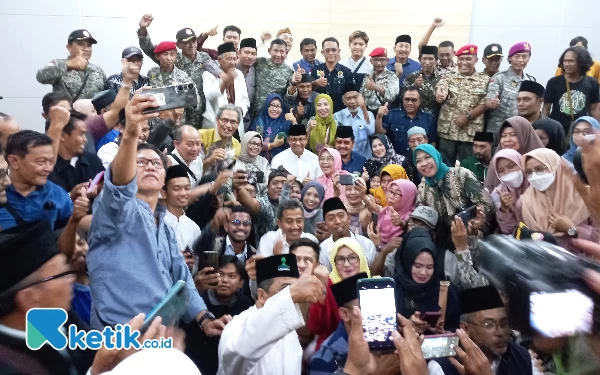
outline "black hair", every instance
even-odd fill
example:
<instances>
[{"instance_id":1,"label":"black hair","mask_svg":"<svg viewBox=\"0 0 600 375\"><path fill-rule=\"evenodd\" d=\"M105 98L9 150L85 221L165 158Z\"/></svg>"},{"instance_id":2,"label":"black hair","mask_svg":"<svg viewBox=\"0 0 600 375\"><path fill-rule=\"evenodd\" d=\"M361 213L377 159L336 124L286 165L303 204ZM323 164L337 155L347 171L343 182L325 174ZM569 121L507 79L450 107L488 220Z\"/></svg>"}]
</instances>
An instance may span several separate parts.
<instances>
[{"instance_id":1,"label":"black hair","mask_svg":"<svg viewBox=\"0 0 600 375\"><path fill-rule=\"evenodd\" d=\"M52 139L45 134L31 130L22 130L9 136L7 141L6 152L6 156L11 155L15 155L19 157L24 157L28 154L30 149L41 146L52 145Z\"/></svg>"},{"instance_id":2,"label":"black hair","mask_svg":"<svg viewBox=\"0 0 600 375\"><path fill-rule=\"evenodd\" d=\"M248 276L245 269L245 265L234 255L226 255L222 256L219 262L219 268L222 268L229 264L233 264L235 267L242 280L247 280Z\"/></svg>"},{"instance_id":3,"label":"black hair","mask_svg":"<svg viewBox=\"0 0 600 375\"><path fill-rule=\"evenodd\" d=\"M581 36L577 36L570 41L570 47L576 46L576 44L581 42L583 47L586 49L588 49L588 41L585 37Z\"/></svg>"},{"instance_id":4,"label":"black hair","mask_svg":"<svg viewBox=\"0 0 600 375\"><path fill-rule=\"evenodd\" d=\"M236 205L238 206L233 206L231 209L231 213L245 213L250 214L247 208L246 207L241 205Z\"/></svg>"},{"instance_id":5,"label":"black hair","mask_svg":"<svg viewBox=\"0 0 600 375\"><path fill-rule=\"evenodd\" d=\"M312 248L315 254L315 258L318 262L320 254L320 246L312 240L311 240L307 238L302 238L292 241L289 247L289 253L294 253L295 250L299 247L308 247Z\"/></svg>"},{"instance_id":6,"label":"black hair","mask_svg":"<svg viewBox=\"0 0 600 375\"><path fill-rule=\"evenodd\" d=\"M352 141L353 143L355 140L355 138L353 134L349 137ZM336 138L340 138L337 136L336 134Z\"/></svg>"},{"instance_id":7,"label":"black hair","mask_svg":"<svg viewBox=\"0 0 600 375\"><path fill-rule=\"evenodd\" d=\"M239 34L237 35L241 35L242 32L241 31L238 27L233 25L228 25L230 26L226 26L223 30L223 37L225 36L226 32L230 31L234 31L235 32Z\"/></svg>"},{"instance_id":8,"label":"black hair","mask_svg":"<svg viewBox=\"0 0 600 375\"><path fill-rule=\"evenodd\" d=\"M65 125L63 129L63 133L70 135L74 129L76 121L85 121L87 117L86 115L82 113L75 110L71 110L70 113L70 118L66 125ZM47 127L46 130L47 132Z\"/></svg>"},{"instance_id":9,"label":"black hair","mask_svg":"<svg viewBox=\"0 0 600 375\"><path fill-rule=\"evenodd\" d=\"M335 42L338 48L339 48L339 41L334 37L327 37L329 38L325 38L322 43L322 48L324 48L324 44L327 42Z\"/></svg>"},{"instance_id":10,"label":"black hair","mask_svg":"<svg viewBox=\"0 0 600 375\"><path fill-rule=\"evenodd\" d=\"M46 94L42 99L42 109L44 114L48 114L50 107L51 107L62 101L67 101L72 104L70 99L66 93L62 91L58 91L56 92L51 92Z\"/></svg>"},{"instance_id":11,"label":"black hair","mask_svg":"<svg viewBox=\"0 0 600 375\"><path fill-rule=\"evenodd\" d=\"M278 220L282 220L284 211L290 210L294 210L299 209L303 212L303 206L301 202L297 199L291 199L279 204L277 207L276 212L276 216Z\"/></svg>"},{"instance_id":12,"label":"black hair","mask_svg":"<svg viewBox=\"0 0 600 375\"><path fill-rule=\"evenodd\" d=\"M442 41L439 45L438 47L440 48L445 47L452 47L450 48L454 49L454 43L450 41L446 40L448 41Z\"/></svg>"},{"instance_id":13,"label":"black hair","mask_svg":"<svg viewBox=\"0 0 600 375\"><path fill-rule=\"evenodd\" d=\"M577 61L579 68L579 73L581 76L585 76L592 66L593 66L594 62L588 50L582 47L574 46L575 47L570 47L565 50L561 56L559 60L559 65L564 72L563 62L565 57L566 53L571 52L575 53Z\"/></svg>"},{"instance_id":14,"label":"black hair","mask_svg":"<svg viewBox=\"0 0 600 375\"><path fill-rule=\"evenodd\" d=\"M270 45L271 49L274 45L281 45L287 48L287 44L284 40L280 39L275 39L271 41Z\"/></svg>"},{"instance_id":15,"label":"black hair","mask_svg":"<svg viewBox=\"0 0 600 375\"><path fill-rule=\"evenodd\" d=\"M153 151L158 154L158 155L163 163L165 170L168 166L168 160L167 156L160 151L157 147L152 144L146 143L142 143L137 146L137 151L144 150L149 150Z\"/></svg>"},{"instance_id":16,"label":"black hair","mask_svg":"<svg viewBox=\"0 0 600 375\"><path fill-rule=\"evenodd\" d=\"M422 98L420 90L416 87L407 87L402 95L402 98L404 98L405 94L408 92L417 92L418 96L419 94L419 99L422 100Z\"/></svg>"},{"instance_id":17,"label":"black hair","mask_svg":"<svg viewBox=\"0 0 600 375\"><path fill-rule=\"evenodd\" d=\"M316 40L311 38L304 38L300 43L300 52L302 52L302 51L305 46L314 45L316 49L317 44Z\"/></svg>"}]
</instances>

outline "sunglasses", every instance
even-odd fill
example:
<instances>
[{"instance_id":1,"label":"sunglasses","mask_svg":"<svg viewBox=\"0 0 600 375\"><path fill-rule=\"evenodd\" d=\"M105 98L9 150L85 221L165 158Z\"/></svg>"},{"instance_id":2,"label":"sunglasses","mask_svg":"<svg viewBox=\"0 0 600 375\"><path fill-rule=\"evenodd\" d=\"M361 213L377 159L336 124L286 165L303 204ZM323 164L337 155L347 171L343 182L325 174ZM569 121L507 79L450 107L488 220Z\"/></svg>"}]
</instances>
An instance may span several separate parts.
<instances>
[{"instance_id":1,"label":"sunglasses","mask_svg":"<svg viewBox=\"0 0 600 375\"><path fill-rule=\"evenodd\" d=\"M66 276L76 274L76 271L72 270L69 270L47 278L28 284L18 290L23 290L36 285L40 284Z\"/></svg>"}]
</instances>

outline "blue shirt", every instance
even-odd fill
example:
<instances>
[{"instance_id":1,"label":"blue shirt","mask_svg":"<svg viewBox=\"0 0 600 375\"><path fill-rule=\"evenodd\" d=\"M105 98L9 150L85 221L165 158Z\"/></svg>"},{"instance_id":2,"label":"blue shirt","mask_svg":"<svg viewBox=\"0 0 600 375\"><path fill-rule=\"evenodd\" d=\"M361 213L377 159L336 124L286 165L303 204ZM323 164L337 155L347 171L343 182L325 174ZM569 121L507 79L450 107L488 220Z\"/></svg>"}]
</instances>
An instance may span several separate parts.
<instances>
[{"instance_id":1,"label":"blue shirt","mask_svg":"<svg viewBox=\"0 0 600 375\"><path fill-rule=\"evenodd\" d=\"M411 127L416 126L422 127L427 132L428 142L431 143L437 141L437 123L432 116L419 109L415 117L411 119L406 113L404 109L395 108L390 110L388 115L384 116L382 119L383 128L387 130L387 135L392 143L397 154L406 156L408 149L408 141L407 132Z\"/></svg>"},{"instance_id":2,"label":"blue shirt","mask_svg":"<svg viewBox=\"0 0 600 375\"><path fill-rule=\"evenodd\" d=\"M96 145L96 150L100 150L100 148L106 144L113 142L115 142L118 137L119 137L120 133L118 130L113 129L110 131L96 142L95 147Z\"/></svg>"},{"instance_id":3,"label":"blue shirt","mask_svg":"<svg viewBox=\"0 0 600 375\"><path fill-rule=\"evenodd\" d=\"M421 64L418 62L409 58L408 58L406 63L402 63L403 72L399 79L399 85L402 90L403 83L406 77L411 74L421 69ZM395 72L394 64L396 63L396 57L390 58L386 67L392 72Z\"/></svg>"},{"instance_id":4,"label":"blue shirt","mask_svg":"<svg viewBox=\"0 0 600 375\"><path fill-rule=\"evenodd\" d=\"M91 297L90 286L74 283L73 294L73 298L71 304L71 308L85 323L90 324L90 314L92 299L91 301Z\"/></svg>"},{"instance_id":5,"label":"blue shirt","mask_svg":"<svg viewBox=\"0 0 600 375\"><path fill-rule=\"evenodd\" d=\"M48 180L45 184L39 187L25 198L14 189L14 185L9 185L6 190L7 201L14 209L24 222L31 222L44 219L48 219L53 230L60 229L66 225L73 211L73 204L68 193L63 188ZM0 208L0 230L5 230L13 227L17 225L17 219L12 216L5 208Z\"/></svg>"},{"instance_id":6,"label":"blue shirt","mask_svg":"<svg viewBox=\"0 0 600 375\"><path fill-rule=\"evenodd\" d=\"M304 69L305 73L310 75L315 67L316 66L322 64L322 62L317 59L316 58L312 64L305 59L303 58L293 63L293 69L296 70L300 67Z\"/></svg>"},{"instance_id":7,"label":"blue shirt","mask_svg":"<svg viewBox=\"0 0 600 375\"><path fill-rule=\"evenodd\" d=\"M93 304L91 314L91 326L95 329L102 329L105 325L124 324L141 312L148 314L166 295L169 289L179 280L185 280L189 295L189 303L187 311L183 316L185 322L191 322L199 312L206 310L206 305L196 289L194 282L181 253L178 248L174 230L163 220L167 208L158 204L154 213L147 203L136 197L137 189L137 176L125 186L113 186L111 168L105 171L104 188L94 202L87 261Z\"/></svg>"},{"instance_id":8,"label":"blue shirt","mask_svg":"<svg viewBox=\"0 0 600 375\"><path fill-rule=\"evenodd\" d=\"M369 124L365 121L363 111L359 108L354 118L349 110L346 108L334 114L334 118L338 127L343 126L352 126L355 139L355 143L354 150L364 158L369 159L372 157L372 153L369 140L369 137L375 134L375 119L372 112L367 111L369 119ZM358 171L362 171L362 167Z\"/></svg>"},{"instance_id":9,"label":"blue shirt","mask_svg":"<svg viewBox=\"0 0 600 375\"><path fill-rule=\"evenodd\" d=\"M321 345L318 351L313 356L309 364L310 370L310 375L332 375L339 367L343 368L348 355L348 335L342 321L341 321L336 329Z\"/></svg>"},{"instance_id":10,"label":"blue shirt","mask_svg":"<svg viewBox=\"0 0 600 375\"><path fill-rule=\"evenodd\" d=\"M314 91L327 94L331 97L334 106L333 113L341 110L345 108L342 99L346 83L353 79L352 73L350 69L338 63L331 72L329 70L324 62L312 69L311 75L314 81L324 75L328 82L326 87L314 87Z\"/></svg>"},{"instance_id":11,"label":"blue shirt","mask_svg":"<svg viewBox=\"0 0 600 375\"><path fill-rule=\"evenodd\" d=\"M367 159L358 153L352 150L351 154L351 158L349 162L346 164L342 159L342 169L350 173L354 173L357 172L361 174L362 174L363 170L364 163L365 163Z\"/></svg>"}]
</instances>

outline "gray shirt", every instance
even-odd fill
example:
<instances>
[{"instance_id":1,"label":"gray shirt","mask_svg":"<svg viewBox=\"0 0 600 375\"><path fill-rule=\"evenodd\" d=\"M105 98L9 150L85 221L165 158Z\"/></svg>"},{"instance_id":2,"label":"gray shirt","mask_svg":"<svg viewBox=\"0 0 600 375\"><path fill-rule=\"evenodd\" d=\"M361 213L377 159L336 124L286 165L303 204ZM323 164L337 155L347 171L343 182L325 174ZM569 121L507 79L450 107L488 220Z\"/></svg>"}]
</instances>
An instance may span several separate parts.
<instances>
[{"instance_id":1,"label":"gray shirt","mask_svg":"<svg viewBox=\"0 0 600 375\"><path fill-rule=\"evenodd\" d=\"M113 186L111 168L105 171L104 188L94 202L87 260L92 299L91 326L95 329L102 329L103 326L126 323L141 312L148 314L166 295L169 289L179 280L185 281L189 294L189 307L183 317L186 322L192 321L198 313L206 309L206 305L198 293L188 268L177 246L176 236L172 228L163 221L167 209L159 205L153 213L148 204L136 197L137 189L137 177L124 186Z\"/></svg>"}]
</instances>

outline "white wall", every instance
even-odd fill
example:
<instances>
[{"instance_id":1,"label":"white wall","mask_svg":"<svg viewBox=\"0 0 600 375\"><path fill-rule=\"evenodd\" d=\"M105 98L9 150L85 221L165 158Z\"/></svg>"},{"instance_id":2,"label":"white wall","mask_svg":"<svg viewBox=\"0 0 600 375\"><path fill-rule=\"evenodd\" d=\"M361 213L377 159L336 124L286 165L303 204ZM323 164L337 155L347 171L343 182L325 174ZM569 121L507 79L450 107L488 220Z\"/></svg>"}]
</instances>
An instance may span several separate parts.
<instances>
[{"instance_id":1,"label":"white wall","mask_svg":"<svg viewBox=\"0 0 600 375\"><path fill-rule=\"evenodd\" d=\"M555 73L560 55L569 45L570 40L577 36L583 36L588 39L590 52L595 59L600 59L600 25L598 21L598 8L600 4L597 0L507 0L500 1L482 0L473 0L470 42L479 45L480 57L486 45L493 43L498 43L502 45L505 57L500 69L504 70L508 68L507 55L511 46L518 42L530 42L532 49L532 56L526 71L536 77L537 81L545 86L547 82ZM481 71L484 67L480 61L477 69Z\"/></svg>"}]
</instances>

